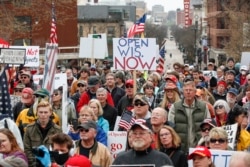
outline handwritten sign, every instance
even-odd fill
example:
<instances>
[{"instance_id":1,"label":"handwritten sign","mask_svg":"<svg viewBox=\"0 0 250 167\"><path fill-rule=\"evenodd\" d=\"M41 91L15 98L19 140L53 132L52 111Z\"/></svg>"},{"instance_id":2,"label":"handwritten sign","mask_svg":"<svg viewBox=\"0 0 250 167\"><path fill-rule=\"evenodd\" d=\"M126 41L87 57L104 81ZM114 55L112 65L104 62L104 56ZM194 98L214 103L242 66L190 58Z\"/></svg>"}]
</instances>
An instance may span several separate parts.
<instances>
[{"instance_id":1,"label":"handwritten sign","mask_svg":"<svg viewBox=\"0 0 250 167\"><path fill-rule=\"evenodd\" d=\"M203 76L204 76L206 81L208 81L212 78L210 77L213 77L217 78L217 72L215 71L203 71Z\"/></svg>"},{"instance_id":2,"label":"handwritten sign","mask_svg":"<svg viewBox=\"0 0 250 167\"><path fill-rule=\"evenodd\" d=\"M113 160L119 152L124 151L125 151L126 147L127 139L127 132L123 131L109 131L108 134L108 149L110 150L112 157Z\"/></svg>"},{"instance_id":3,"label":"handwritten sign","mask_svg":"<svg viewBox=\"0 0 250 167\"><path fill-rule=\"evenodd\" d=\"M238 124L236 122L236 124L224 126L222 127L227 131L228 135L228 144L233 150L234 148L234 146L236 138Z\"/></svg>"},{"instance_id":4,"label":"handwritten sign","mask_svg":"<svg viewBox=\"0 0 250 167\"><path fill-rule=\"evenodd\" d=\"M212 160L216 167L227 167L229 166L229 162L232 155L235 151L231 151L219 150L214 150L210 149L210 151L212 155ZM191 160L188 161L188 166L191 167L193 167L193 161ZM189 151L189 153L192 153L194 149L195 148L190 148Z\"/></svg>"},{"instance_id":5,"label":"handwritten sign","mask_svg":"<svg viewBox=\"0 0 250 167\"><path fill-rule=\"evenodd\" d=\"M5 49L1 49L1 53L0 60L1 63L10 64L24 64L25 60L26 50L24 49L17 49L3 48Z\"/></svg>"},{"instance_id":6,"label":"handwritten sign","mask_svg":"<svg viewBox=\"0 0 250 167\"><path fill-rule=\"evenodd\" d=\"M24 66L27 67L39 67L39 46L10 46L10 48L23 49L27 50L26 51L25 58L25 62Z\"/></svg>"},{"instance_id":7,"label":"handwritten sign","mask_svg":"<svg viewBox=\"0 0 250 167\"><path fill-rule=\"evenodd\" d=\"M113 56L114 68L118 70L155 70L157 65L156 60L156 55L155 51L157 47L155 38L113 38Z\"/></svg>"}]
</instances>

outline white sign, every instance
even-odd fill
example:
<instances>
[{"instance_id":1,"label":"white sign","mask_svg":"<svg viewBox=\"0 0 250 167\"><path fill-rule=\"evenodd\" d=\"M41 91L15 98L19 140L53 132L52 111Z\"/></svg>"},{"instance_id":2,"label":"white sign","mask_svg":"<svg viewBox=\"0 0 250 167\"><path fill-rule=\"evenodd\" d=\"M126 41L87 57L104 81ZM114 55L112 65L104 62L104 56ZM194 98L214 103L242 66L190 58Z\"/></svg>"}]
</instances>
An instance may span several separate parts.
<instances>
[{"instance_id":1,"label":"white sign","mask_svg":"<svg viewBox=\"0 0 250 167\"><path fill-rule=\"evenodd\" d=\"M224 126L222 127L227 131L228 135L228 144L233 150L234 148L236 137L238 124L236 122L236 124Z\"/></svg>"},{"instance_id":2,"label":"white sign","mask_svg":"<svg viewBox=\"0 0 250 167\"><path fill-rule=\"evenodd\" d=\"M208 81L212 78L210 77L213 77L217 78L217 72L215 71L203 71L203 76L204 76L206 81Z\"/></svg>"},{"instance_id":3,"label":"white sign","mask_svg":"<svg viewBox=\"0 0 250 167\"><path fill-rule=\"evenodd\" d=\"M241 64L242 65L246 65L249 69L250 65L250 52L242 52L241 61L240 65Z\"/></svg>"},{"instance_id":4,"label":"white sign","mask_svg":"<svg viewBox=\"0 0 250 167\"><path fill-rule=\"evenodd\" d=\"M24 64L25 60L26 50L24 49L15 49L3 48L5 49L1 49L1 59L0 57L1 63L10 64Z\"/></svg>"},{"instance_id":5,"label":"white sign","mask_svg":"<svg viewBox=\"0 0 250 167\"><path fill-rule=\"evenodd\" d=\"M210 151L212 155L212 157L211 158L216 167L227 167L229 166L229 162L232 155L235 151L230 151L220 150L216 150L210 149ZM193 167L193 161L191 160L188 161L188 166L191 167ZM190 148L189 150L189 154L193 152L194 148Z\"/></svg>"},{"instance_id":6,"label":"white sign","mask_svg":"<svg viewBox=\"0 0 250 167\"><path fill-rule=\"evenodd\" d=\"M113 56L114 68L118 70L156 70L157 63L156 62L156 49L157 47L155 38L113 38Z\"/></svg>"},{"instance_id":7,"label":"white sign","mask_svg":"<svg viewBox=\"0 0 250 167\"><path fill-rule=\"evenodd\" d=\"M39 67L39 46L10 46L10 48L26 49L26 55L25 62L24 66L27 67Z\"/></svg>"},{"instance_id":8,"label":"white sign","mask_svg":"<svg viewBox=\"0 0 250 167\"><path fill-rule=\"evenodd\" d=\"M114 160L117 154L122 151L125 151L127 144L127 132L125 131L108 131L108 144L107 146L112 156L113 161Z\"/></svg>"},{"instance_id":9,"label":"white sign","mask_svg":"<svg viewBox=\"0 0 250 167\"><path fill-rule=\"evenodd\" d=\"M82 58L88 58L103 59L108 56L107 41L107 39L106 34L89 34L88 38L80 38L80 44L79 57Z\"/></svg>"}]
</instances>

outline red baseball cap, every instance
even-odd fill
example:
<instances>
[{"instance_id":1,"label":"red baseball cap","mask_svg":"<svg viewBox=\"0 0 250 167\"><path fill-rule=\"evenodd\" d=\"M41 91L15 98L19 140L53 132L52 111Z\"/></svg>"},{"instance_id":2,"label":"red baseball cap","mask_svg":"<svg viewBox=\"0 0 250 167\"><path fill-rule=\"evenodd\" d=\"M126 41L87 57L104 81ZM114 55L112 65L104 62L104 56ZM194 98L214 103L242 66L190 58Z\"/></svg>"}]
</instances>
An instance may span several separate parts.
<instances>
[{"instance_id":1,"label":"red baseball cap","mask_svg":"<svg viewBox=\"0 0 250 167\"><path fill-rule=\"evenodd\" d=\"M224 80L220 80L217 84L217 86L222 85L226 88L227 88L227 84Z\"/></svg>"},{"instance_id":2,"label":"red baseball cap","mask_svg":"<svg viewBox=\"0 0 250 167\"><path fill-rule=\"evenodd\" d=\"M33 99L33 95L34 91L30 88L26 87L28 88L24 88L22 91L22 93L21 102L24 103L29 104L27 103L32 103Z\"/></svg>"},{"instance_id":3,"label":"red baseball cap","mask_svg":"<svg viewBox=\"0 0 250 167\"><path fill-rule=\"evenodd\" d=\"M133 86L134 85L134 81L132 79L128 79L125 83L125 85L132 85Z\"/></svg>"},{"instance_id":4,"label":"red baseball cap","mask_svg":"<svg viewBox=\"0 0 250 167\"><path fill-rule=\"evenodd\" d=\"M167 75L165 78L166 82L168 80L172 80L170 81L174 82L175 85L178 81L177 78L173 75Z\"/></svg>"},{"instance_id":5,"label":"red baseball cap","mask_svg":"<svg viewBox=\"0 0 250 167\"><path fill-rule=\"evenodd\" d=\"M86 157L82 155L75 155L71 157L70 157L65 164L65 167L92 167L91 161Z\"/></svg>"},{"instance_id":6,"label":"red baseball cap","mask_svg":"<svg viewBox=\"0 0 250 167\"><path fill-rule=\"evenodd\" d=\"M195 155L199 155L199 156L211 158L211 153L208 149L207 147L201 146L197 146L193 151L188 157L189 160L194 158L192 157Z\"/></svg>"}]
</instances>

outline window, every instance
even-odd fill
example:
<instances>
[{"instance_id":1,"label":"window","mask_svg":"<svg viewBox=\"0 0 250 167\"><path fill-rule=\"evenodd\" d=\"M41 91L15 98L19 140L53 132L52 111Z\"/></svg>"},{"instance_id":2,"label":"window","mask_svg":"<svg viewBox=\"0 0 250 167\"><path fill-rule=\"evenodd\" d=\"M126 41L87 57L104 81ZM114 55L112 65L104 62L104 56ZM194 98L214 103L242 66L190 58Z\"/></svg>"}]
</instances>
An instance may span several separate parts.
<instances>
[{"instance_id":1,"label":"window","mask_svg":"<svg viewBox=\"0 0 250 167\"><path fill-rule=\"evenodd\" d=\"M12 0L13 5L17 7L23 7L30 6L32 1L33 0Z\"/></svg>"},{"instance_id":2,"label":"window","mask_svg":"<svg viewBox=\"0 0 250 167\"><path fill-rule=\"evenodd\" d=\"M29 16L15 16L15 30L18 32L26 32L31 31L32 27L31 26L31 17Z\"/></svg>"},{"instance_id":3,"label":"window","mask_svg":"<svg viewBox=\"0 0 250 167\"><path fill-rule=\"evenodd\" d=\"M107 29L107 35L110 37L115 37L115 27L113 26L108 26Z\"/></svg>"},{"instance_id":4,"label":"window","mask_svg":"<svg viewBox=\"0 0 250 167\"><path fill-rule=\"evenodd\" d=\"M80 25L79 30L79 37L83 37L83 27L84 26Z\"/></svg>"},{"instance_id":5,"label":"window","mask_svg":"<svg viewBox=\"0 0 250 167\"><path fill-rule=\"evenodd\" d=\"M31 39L15 39L13 45L18 46L20 46L29 45L27 46L31 45Z\"/></svg>"}]
</instances>

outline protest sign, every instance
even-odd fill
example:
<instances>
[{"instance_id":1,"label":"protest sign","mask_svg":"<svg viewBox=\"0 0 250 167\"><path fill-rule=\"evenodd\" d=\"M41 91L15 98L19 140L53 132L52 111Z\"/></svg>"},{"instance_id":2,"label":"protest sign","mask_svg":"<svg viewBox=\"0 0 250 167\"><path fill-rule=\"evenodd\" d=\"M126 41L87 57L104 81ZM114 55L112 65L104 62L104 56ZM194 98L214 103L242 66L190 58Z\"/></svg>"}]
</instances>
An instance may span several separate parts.
<instances>
[{"instance_id":1,"label":"protest sign","mask_svg":"<svg viewBox=\"0 0 250 167\"><path fill-rule=\"evenodd\" d=\"M208 81L212 78L210 77L213 77L217 78L217 72L215 71L203 71L203 75L206 81Z\"/></svg>"},{"instance_id":2,"label":"protest sign","mask_svg":"<svg viewBox=\"0 0 250 167\"><path fill-rule=\"evenodd\" d=\"M26 51L25 49L17 49L3 48L2 50L1 48L0 63L9 64L24 64L25 61Z\"/></svg>"},{"instance_id":3,"label":"protest sign","mask_svg":"<svg viewBox=\"0 0 250 167\"><path fill-rule=\"evenodd\" d=\"M242 65L246 65L249 69L250 65L250 52L242 52L241 59L241 60L240 64Z\"/></svg>"},{"instance_id":4,"label":"protest sign","mask_svg":"<svg viewBox=\"0 0 250 167\"><path fill-rule=\"evenodd\" d=\"M108 131L108 149L110 150L112 157L112 159L115 159L116 156L119 152L124 151L125 151L127 142L127 132L125 131Z\"/></svg>"},{"instance_id":5,"label":"protest sign","mask_svg":"<svg viewBox=\"0 0 250 167\"><path fill-rule=\"evenodd\" d=\"M10 46L10 48L25 49L26 51L25 62L24 66L27 67L39 67L39 46Z\"/></svg>"},{"instance_id":6,"label":"protest sign","mask_svg":"<svg viewBox=\"0 0 250 167\"><path fill-rule=\"evenodd\" d=\"M21 96L14 95L10 95L11 102L12 110L13 108L17 103L17 102L21 101Z\"/></svg>"},{"instance_id":7,"label":"protest sign","mask_svg":"<svg viewBox=\"0 0 250 167\"><path fill-rule=\"evenodd\" d=\"M216 150L210 149L210 151L212 155L212 157L211 158L216 167L227 167L229 166L229 162L232 155L235 151L218 150ZM192 160L189 160L188 162L188 166L191 167L193 167L193 163ZM194 149L195 148L190 148L189 151L189 153L192 153Z\"/></svg>"},{"instance_id":8,"label":"protest sign","mask_svg":"<svg viewBox=\"0 0 250 167\"><path fill-rule=\"evenodd\" d=\"M230 146L233 150L234 148L236 137L238 124L236 122L236 124L224 126L222 127L227 131L228 135L228 146Z\"/></svg>"},{"instance_id":9,"label":"protest sign","mask_svg":"<svg viewBox=\"0 0 250 167\"><path fill-rule=\"evenodd\" d=\"M157 63L156 62L156 54L155 52L157 47L155 38L113 38L113 56L114 68L118 70L156 70Z\"/></svg>"}]
</instances>

